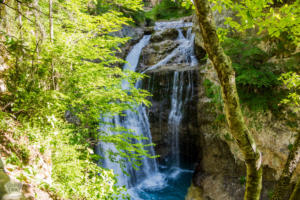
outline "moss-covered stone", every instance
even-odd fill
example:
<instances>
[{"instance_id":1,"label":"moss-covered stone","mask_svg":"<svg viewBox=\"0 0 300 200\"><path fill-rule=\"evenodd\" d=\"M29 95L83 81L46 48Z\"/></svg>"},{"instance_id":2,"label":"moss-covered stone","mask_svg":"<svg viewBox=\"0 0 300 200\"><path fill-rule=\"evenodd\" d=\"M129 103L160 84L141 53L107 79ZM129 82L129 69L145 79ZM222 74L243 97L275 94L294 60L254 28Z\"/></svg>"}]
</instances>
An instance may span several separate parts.
<instances>
[{"instance_id":1,"label":"moss-covered stone","mask_svg":"<svg viewBox=\"0 0 300 200\"><path fill-rule=\"evenodd\" d=\"M188 194L185 199L186 200L203 200L202 196L202 192L200 188L193 185L188 189Z\"/></svg>"}]
</instances>

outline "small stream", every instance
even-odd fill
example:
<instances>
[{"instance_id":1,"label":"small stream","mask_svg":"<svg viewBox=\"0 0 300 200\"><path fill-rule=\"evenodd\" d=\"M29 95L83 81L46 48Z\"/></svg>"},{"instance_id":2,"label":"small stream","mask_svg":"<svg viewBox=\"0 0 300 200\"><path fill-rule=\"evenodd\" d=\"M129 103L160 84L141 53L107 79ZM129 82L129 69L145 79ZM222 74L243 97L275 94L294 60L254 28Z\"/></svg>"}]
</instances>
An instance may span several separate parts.
<instances>
[{"instance_id":1,"label":"small stream","mask_svg":"<svg viewBox=\"0 0 300 200\"><path fill-rule=\"evenodd\" d=\"M130 195L133 200L182 200L184 199L191 182L193 172L193 168L181 162L180 157L179 138L181 121L184 111L183 109L185 104L192 95L193 91L193 83L191 79L186 83L183 79L183 73L175 70L171 89L172 93L170 97L171 107L168 119L169 135L171 154L167 160L166 165L159 165L155 159L144 158L140 170L134 170L129 162L126 163L125 169L130 176L125 175L122 171L118 163L114 163L106 156L101 153L110 151L115 152L116 150L113 144L99 143L97 153L105 157L102 162L104 167L111 169L118 175L118 184L126 186ZM188 66L195 66L197 62L194 52L194 35L192 32L192 23L186 23L182 21L174 21L172 22L160 22L156 23L155 30L162 30L170 28L176 29L178 33L177 41L179 45L163 59L154 65L147 68L144 72L162 67L172 61L172 63L185 64ZM145 107L139 105L137 112L125 111L126 117L122 117L117 116L104 119L104 121L133 130L138 134L142 134L149 139L147 143L152 143L149 122ZM126 59L128 63L124 65L123 69L135 71L138 65L142 49L149 43L151 35L145 35L132 49L129 53ZM148 152L152 155L156 155L153 147L147 147ZM116 134L113 132L109 131L109 127L104 126L103 130L109 134ZM187 28L186 36L182 33L184 28ZM128 84L124 82L122 86L125 90ZM136 87L141 87L141 82L136 84Z\"/></svg>"}]
</instances>

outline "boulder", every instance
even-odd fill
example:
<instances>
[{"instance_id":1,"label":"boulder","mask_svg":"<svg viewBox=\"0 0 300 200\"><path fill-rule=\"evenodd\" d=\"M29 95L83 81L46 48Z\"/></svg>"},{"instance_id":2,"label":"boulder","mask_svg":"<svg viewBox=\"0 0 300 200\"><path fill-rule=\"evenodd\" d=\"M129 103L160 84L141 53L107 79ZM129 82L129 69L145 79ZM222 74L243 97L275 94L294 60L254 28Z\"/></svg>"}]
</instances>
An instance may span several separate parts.
<instances>
[{"instance_id":1,"label":"boulder","mask_svg":"<svg viewBox=\"0 0 300 200\"><path fill-rule=\"evenodd\" d=\"M157 63L164 58L173 50L177 47L178 47L179 43L177 41L169 40L164 40L164 41L157 43L151 43L145 47L142 51L141 58L141 64L144 66L151 66Z\"/></svg>"},{"instance_id":2,"label":"boulder","mask_svg":"<svg viewBox=\"0 0 300 200\"><path fill-rule=\"evenodd\" d=\"M164 30L156 31L152 36L150 41L153 42L160 42L164 40L175 40L178 36L178 31L175 29L166 29Z\"/></svg>"}]
</instances>

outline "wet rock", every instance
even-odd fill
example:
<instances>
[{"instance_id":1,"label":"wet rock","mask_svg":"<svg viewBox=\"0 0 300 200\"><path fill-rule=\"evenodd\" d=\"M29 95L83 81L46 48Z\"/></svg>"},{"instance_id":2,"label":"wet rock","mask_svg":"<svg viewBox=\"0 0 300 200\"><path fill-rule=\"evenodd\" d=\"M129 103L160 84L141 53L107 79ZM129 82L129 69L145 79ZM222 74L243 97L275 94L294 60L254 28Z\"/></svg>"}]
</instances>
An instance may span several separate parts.
<instances>
[{"instance_id":1,"label":"wet rock","mask_svg":"<svg viewBox=\"0 0 300 200\"><path fill-rule=\"evenodd\" d=\"M153 26L149 27L145 27L144 29L144 33L145 35L149 35L155 32L155 30Z\"/></svg>"},{"instance_id":2,"label":"wet rock","mask_svg":"<svg viewBox=\"0 0 300 200\"><path fill-rule=\"evenodd\" d=\"M194 23L193 27L193 31L195 34L195 53L198 59L200 59L204 57L205 57L206 53L204 45L203 40L201 33L200 27L197 24L197 17L198 16L194 15L193 20Z\"/></svg>"},{"instance_id":3,"label":"wet rock","mask_svg":"<svg viewBox=\"0 0 300 200\"><path fill-rule=\"evenodd\" d=\"M151 43L143 49L141 56L143 66L144 65L149 66L153 65L157 63L168 55L171 51L175 49L179 44L177 41L169 40L165 40L159 43Z\"/></svg>"},{"instance_id":4,"label":"wet rock","mask_svg":"<svg viewBox=\"0 0 300 200\"><path fill-rule=\"evenodd\" d=\"M144 30L143 28L128 26L123 26L123 28L119 31L111 33L110 34L110 35L123 38L125 37L129 37L131 38L130 41L135 42L139 41L143 36L144 34Z\"/></svg>"},{"instance_id":5,"label":"wet rock","mask_svg":"<svg viewBox=\"0 0 300 200\"><path fill-rule=\"evenodd\" d=\"M181 18L183 21L184 22L192 22L193 20L193 16L189 16Z\"/></svg>"},{"instance_id":6,"label":"wet rock","mask_svg":"<svg viewBox=\"0 0 300 200\"><path fill-rule=\"evenodd\" d=\"M152 106L148 108L148 113L152 136L152 141L156 144L155 149L156 154L160 155L158 161L162 164L167 163L171 153L170 142L171 135L170 128L168 123L169 119L169 114L171 110L171 101L173 80L175 71L180 71L182 74L184 82L186 83L190 80L193 80L196 84L197 76L197 68L194 68L186 66L184 67L173 64L169 69L167 66L161 68L161 71L158 70L147 73L151 78L144 80L143 84L144 88L150 91L153 95L151 98ZM182 162L192 163L196 161L199 154L199 152L194 149L200 149L198 139L199 133L197 127L197 119L189 117L197 115L195 107L195 99L193 96L184 103L183 109L184 111L181 124L179 128L180 156ZM187 89L187 84L183 85L183 100L185 97ZM197 89L193 88L195 94Z\"/></svg>"},{"instance_id":7,"label":"wet rock","mask_svg":"<svg viewBox=\"0 0 300 200\"><path fill-rule=\"evenodd\" d=\"M126 56L134 44L136 44L144 35L144 30L143 28L128 26L123 26L123 28L119 31L111 33L109 34L112 36L120 37L122 38L129 37L131 38L127 43L122 45L120 43L120 51L116 52L116 56L120 58L125 59Z\"/></svg>"},{"instance_id":8,"label":"wet rock","mask_svg":"<svg viewBox=\"0 0 300 200\"><path fill-rule=\"evenodd\" d=\"M153 42L160 42L164 40L175 40L178 36L178 31L175 29L169 28L171 29L167 29L155 32L152 36L150 41Z\"/></svg>"}]
</instances>

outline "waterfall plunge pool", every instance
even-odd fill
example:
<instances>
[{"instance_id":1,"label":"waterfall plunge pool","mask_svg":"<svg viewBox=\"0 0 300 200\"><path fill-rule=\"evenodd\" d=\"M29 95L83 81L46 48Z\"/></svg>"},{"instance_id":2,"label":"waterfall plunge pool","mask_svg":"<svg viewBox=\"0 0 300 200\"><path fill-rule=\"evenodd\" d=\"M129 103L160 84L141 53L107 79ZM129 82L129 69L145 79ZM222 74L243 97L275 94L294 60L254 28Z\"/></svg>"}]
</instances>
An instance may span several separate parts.
<instances>
[{"instance_id":1,"label":"waterfall plunge pool","mask_svg":"<svg viewBox=\"0 0 300 200\"><path fill-rule=\"evenodd\" d=\"M128 192L132 199L133 200L184 200L187 193L188 188L191 183L193 172L193 170L175 167L158 166L160 171L147 178L136 186L129 189Z\"/></svg>"}]
</instances>

